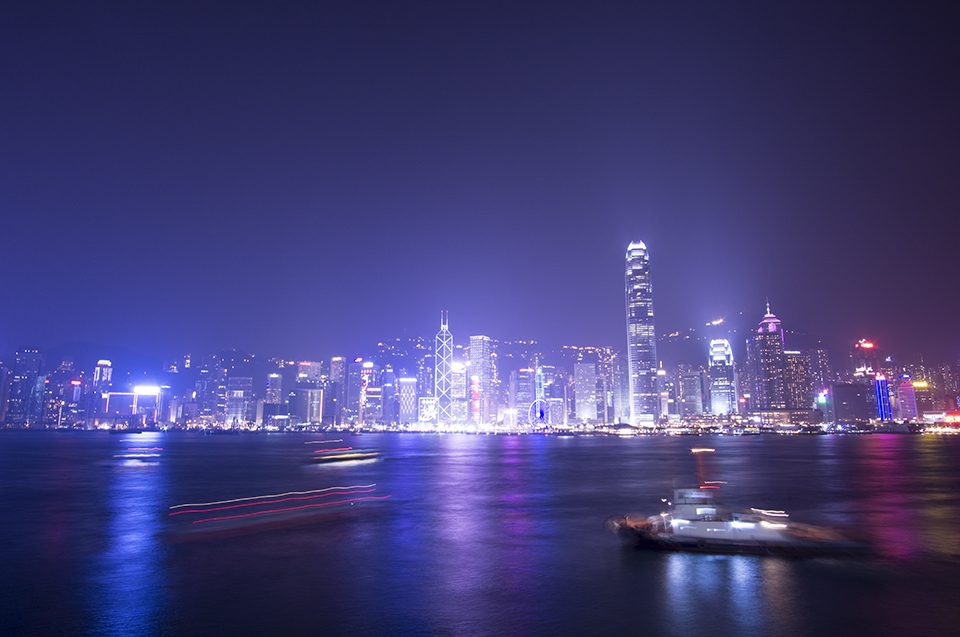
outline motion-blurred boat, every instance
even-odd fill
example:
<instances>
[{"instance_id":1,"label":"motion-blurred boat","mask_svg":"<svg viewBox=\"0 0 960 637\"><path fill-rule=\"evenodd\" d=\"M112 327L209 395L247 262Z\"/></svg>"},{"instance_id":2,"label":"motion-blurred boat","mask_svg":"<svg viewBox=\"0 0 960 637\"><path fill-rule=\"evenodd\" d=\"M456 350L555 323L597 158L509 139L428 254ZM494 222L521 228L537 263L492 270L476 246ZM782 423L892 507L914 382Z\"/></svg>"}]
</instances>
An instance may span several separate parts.
<instances>
[{"instance_id":1,"label":"motion-blurred boat","mask_svg":"<svg viewBox=\"0 0 960 637\"><path fill-rule=\"evenodd\" d=\"M869 552L867 545L851 538L836 530L791 521L785 511L754 508L740 512L731 511L720 505L716 497L721 483L700 480L700 487L674 489L672 500L664 500L665 506L661 514L645 517L632 514L612 517L607 520L607 527L626 543L640 548L669 551L688 551L709 553L772 554L800 556L832 555L836 556L865 554ZM693 449L695 453L711 452L711 449Z\"/></svg>"}]
</instances>

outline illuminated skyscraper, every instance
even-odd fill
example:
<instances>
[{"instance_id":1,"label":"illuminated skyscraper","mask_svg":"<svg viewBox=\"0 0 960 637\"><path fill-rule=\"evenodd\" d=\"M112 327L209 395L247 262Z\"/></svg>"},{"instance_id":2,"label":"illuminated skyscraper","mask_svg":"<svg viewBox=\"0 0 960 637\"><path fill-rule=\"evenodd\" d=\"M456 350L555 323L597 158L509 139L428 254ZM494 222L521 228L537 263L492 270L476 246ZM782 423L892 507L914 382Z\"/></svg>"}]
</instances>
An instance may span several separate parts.
<instances>
[{"instance_id":1,"label":"illuminated skyscraper","mask_svg":"<svg viewBox=\"0 0 960 637\"><path fill-rule=\"evenodd\" d=\"M767 304L767 311L748 345L750 379L752 383L751 410L756 411L787 409L785 382L786 359L784 352L784 342L781 322L770 310L769 304Z\"/></svg>"},{"instance_id":2,"label":"illuminated skyscraper","mask_svg":"<svg viewBox=\"0 0 960 637\"><path fill-rule=\"evenodd\" d=\"M649 255L644 242L630 242L626 254L625 285L626 307L628 375L630 406L630 422L635 425L640 424L651 426L655 424L659 414L659 397L656 380L657 366L656 341L654 323L652 281Z\"/></svg>"},{"instance_id":3,"label":"illuminated skyscraper","mask_svg":"<svg viewBox=\"0 0 960 637\"><path fill-rule=\"evenodd\" d=\"M437 419L440 424L448 424L452 421L451 398L451 393L453 353L453 338L449 328L447 310L442 310L441 315L441 324L440 329L435 338L435 353L434 396L437 400Z\"/></svg>"},{"instance_id":4,"label":"illuminated skyscraper","mask_svg":"<svg viewBox=\"0 0 960 637\"><path fill-rule=\"evenodd\" d=\"M253 394L252 389L253 379L249 377L236 377L230 376L227 381L227 388L225 410L225 424L232 428L238 428L252 420L251 408L253 404Z\"/></svg>"},{"instance_id":5,"label":"illuminated skyscraper","mask_svg":"<svg viewBox=\"0 0 960 637\"><path fill-rule=\"evenodd\" d=\"M471 408L471 414L478 424L489 422L495 406L494 397L495 363L492 340L489 336L478 335L470 337L470 374L477 377L479 393L478 400L479 411Z\"/></svg>"},{"instance_id":6,"label":"illuminated skyscraper","mask_svg":"<svg viewBox=\"0 0 960 637\"><path fill-rule=\"evenodd\" d=\"M885 376L880 373L876 373L874 383L874 389L876 401L876 417L884 421L892 419L892 413L890 401L889 385Z\"/></svg>"},{"instance_id":7,"label":"illuminated skyscraper","mask_svg":"<svg viewBox=\"0 0 960 637\"><path fill-rule=\"evenodd\" d=\"M679 405L679 414L684 417L703 415L703 386L702 371L698 369L690 369L682 366L678 374L677 382Z\"/></svg>"},{"instance_id":8,"label":"illuminated skyscraper","mask_svg":"<svg viewBox=\"0 0 960 637\"><path fill-rule=\"evenodd\" d=\"M35 419L33 409L34 405L39 408L40 402L40 397L37 393L37 385L43 363L43 357L39 350L33 349L25 349L16 352L9 393L6 417L8 421L17 424L22 424Z\"/></svg>"},{"instance_id":9,"label":"illuminated skyscraper","mask_svg":"<svg viewBox=\"0 0 960 637\"><path fill-rule=\"evenodd\" d=\"M416 422L418 417L417 384L417 379L413 377L404 377L398 379L399 419L399 424L406 425Z\"/></svg>"},{"instance_id":10,"label":"illuminated skyscraper","mask_svg":"<svg viewBox=\"0 0 960 637\"><path fill-rule=\"evenodd\" d=\"M799 351L784 351L785 367L784 382L786 403L788 409L809 409L813 407L814 397L809 372L810 363L808 355Z\"/></svg>"},{"instance_id":11,"label":"illuminated skyscraper","mask_svg":"<svg viewBox=\"0 0 960 637\"><path fill-rule=\"evenodd\" d=\"M907 374L899 378L896 385L896 408L897 418L901 420L908 420L912 421L917 419L918 413L915 391L912 380Z\"/></svg>"},{"instance_id":12,"label":"illuminated skyscraper","mask_svg":"<svg viewBox=\"0 0 960 637\"><path fill-rule=\"evenodd\" d=\"M265 396L265 403L272 405L279 405L283 403L282 381L282 376L278 373L269 373L267 377L267 384Z\"/></svg>"},{"instance_id":13,"label":"illuminated skyscraper","mask_svg":"<svg viewBox=\"0 0 960 637\"><path fill-rule=\"evenodd\" d=\"M737 412L737 396L736 379L732 347L728 339L713 339L710 343L709 359L710 399L710 412L714 415L729 415Z\"/></svg>"}]
</instances>

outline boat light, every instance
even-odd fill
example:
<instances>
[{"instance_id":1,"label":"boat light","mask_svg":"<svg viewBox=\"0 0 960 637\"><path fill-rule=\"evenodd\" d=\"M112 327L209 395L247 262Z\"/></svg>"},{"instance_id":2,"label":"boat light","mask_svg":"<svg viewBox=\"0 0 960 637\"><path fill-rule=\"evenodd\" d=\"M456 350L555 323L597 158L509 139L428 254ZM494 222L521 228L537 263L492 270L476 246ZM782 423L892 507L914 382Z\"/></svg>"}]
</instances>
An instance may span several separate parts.
<instances>
[{"instance_id":1,"label":"boat light","mask_svg":"<svg viewBox=\"0 0 960 637\"><path fill-rule=\"evenodd\" d=\"M752 522L746 522L737 520L731 521L731 527L735 529L751 529L755 528L756 524Z\"/></svg>"},{"instance_id":2,"label":"boat light","mask_svg":"<svg viewBox=\"0 0 960 637\"><path fill-rule=\"evenodd\" d=\"M775 523L764 520L759 523L765 528L772 529L783 529L787 527L787 525L783 523Z\"/></svg>"},{"instance_id":3,"label":"boat light","mask_svg":"<svg viewBox=\"0 0 960 637\"><path fill-rule=\"evenodd\" d=\"M750 509L755 513L761 515L773 517L790 517L785 511L779 510L770 510L754 508Z\"/></svg>"}]
</instances>

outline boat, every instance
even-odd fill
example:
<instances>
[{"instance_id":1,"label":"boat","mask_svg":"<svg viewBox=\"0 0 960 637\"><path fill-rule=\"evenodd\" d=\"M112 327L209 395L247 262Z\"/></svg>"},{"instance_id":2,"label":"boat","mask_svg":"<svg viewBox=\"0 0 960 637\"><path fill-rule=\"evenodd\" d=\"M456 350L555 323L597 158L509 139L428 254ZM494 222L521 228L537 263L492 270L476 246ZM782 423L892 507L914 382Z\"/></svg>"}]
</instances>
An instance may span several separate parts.
<instances>
[{"instance_id":1,"label":"boat","mask_svg":"<svg viewBox=\"0 0 960 637\"><path fill-rule=\"evenodd\" d=\"M699 487L675 489L671 500L663 499L663 512L647 517L632 514L608 518L607 527L627 544L644 549L709 553L802 556L828 556L863 555L870 552L866 544L836 530L792 521L786 511L754 508L743 511L733 511L721 506L718 496L722 481L703 481L700 454L714 452L710 449L692 449L698 455L701 477Z\"/></svg>"}]
</instances>

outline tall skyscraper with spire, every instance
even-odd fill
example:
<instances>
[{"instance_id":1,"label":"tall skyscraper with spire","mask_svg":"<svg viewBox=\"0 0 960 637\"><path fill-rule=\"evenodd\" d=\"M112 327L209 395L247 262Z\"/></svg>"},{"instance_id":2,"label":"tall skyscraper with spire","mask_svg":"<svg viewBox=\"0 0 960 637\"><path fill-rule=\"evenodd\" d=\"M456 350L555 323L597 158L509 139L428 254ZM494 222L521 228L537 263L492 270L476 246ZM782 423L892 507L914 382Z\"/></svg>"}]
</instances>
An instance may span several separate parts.
<instances>
[{"instance_id":1,"label":"tall skyscraper with spire","mask_svg":"<svg viewBox=\"0 0 960 637\"><path fill-rule=\"evenodd\" d=\"M752 411L787 409L785 374L786 370L786 356L784 350L784 340L781 322L771 311L769 301L766 306L766 313L748 344L748 362L752 386L751 407Z\"/></svg>"},{"instance_id":2,"label":"tall skyscraper with spire","mask_svg":"<svg viewBox=\"0 0 960 637\"><path fill-rule=\"evenodd\" d=\"M659 415L657 383L657 362L651 270L648 249L642 241L629 243L626 254L625 285L627 333L627 345L630 422L635 425L654 426Z\"/></svg>"},{"instance_id":3,"label":"tall skyscraper with spire","mask_svg":"<svg viewBox=\"0 0 960 637\"><path fill-rule=\"evenodd\" d=\"M434 396L436 400L438 423L443 424L449 424L452 420L451 397L453 351L453 337L449 330L448 315L446 310L442 310L440 329L435 338L435 353Z\"/></svg>"}]
</instances>

